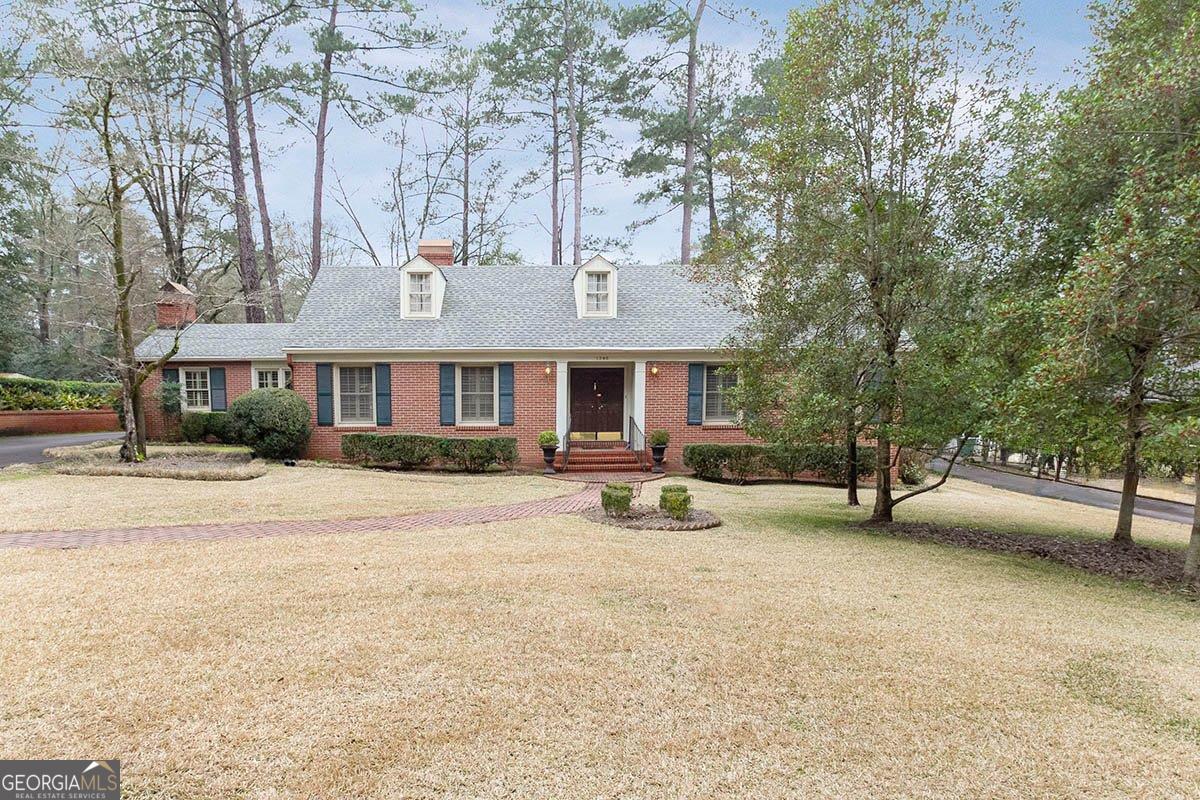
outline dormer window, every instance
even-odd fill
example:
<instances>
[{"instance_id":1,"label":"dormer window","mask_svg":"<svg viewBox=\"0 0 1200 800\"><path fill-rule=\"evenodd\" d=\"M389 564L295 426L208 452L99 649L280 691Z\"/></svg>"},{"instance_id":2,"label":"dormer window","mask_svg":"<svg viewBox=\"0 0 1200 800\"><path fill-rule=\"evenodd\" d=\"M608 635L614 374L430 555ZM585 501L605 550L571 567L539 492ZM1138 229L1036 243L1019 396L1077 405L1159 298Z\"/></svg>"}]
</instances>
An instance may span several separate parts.
<instances>
[{"instance_id":1,"label":"dormer window","mask_svg":"<svg viewBox=\"0 0 1200 800\"><path fill-rule=\"evenodd\" d=\"M432 315L433 307L432 274L428 272L410 272L408 276L409 308L412 315Z\"/></svg>"},{"instance_id":2,"label":"dormer window","mask_svg":"<svg viewBox=\"0 0 1200 800\"><path fill-rule=\"evenodd\" d=\"M418 255L401 268L400 299L400 314L403 319L435 319L440 318L446 291L447 281L442 269Z\"/></svg>"},{"instance_id":3,"label":"dormer window","mask_svg":"<svg viewBox=\"0 0 1200 800\"><path fill-rule=\"evenodd\" d=\"M586 313L600 315L609 315L609 274L605 272L587 272Z\"/></svg>"},{"instance_id":4,"label":"dormer window","mask_svg":"<svg viewBox=\"0 0 1200 800\"><path fill-rule=\"evenodd\" d=\"M618 269L602 256L597 255L574 271L572 282L577 314L578 318L612 318L617 316L618 294Z\"/></svg>"}]
</instances>

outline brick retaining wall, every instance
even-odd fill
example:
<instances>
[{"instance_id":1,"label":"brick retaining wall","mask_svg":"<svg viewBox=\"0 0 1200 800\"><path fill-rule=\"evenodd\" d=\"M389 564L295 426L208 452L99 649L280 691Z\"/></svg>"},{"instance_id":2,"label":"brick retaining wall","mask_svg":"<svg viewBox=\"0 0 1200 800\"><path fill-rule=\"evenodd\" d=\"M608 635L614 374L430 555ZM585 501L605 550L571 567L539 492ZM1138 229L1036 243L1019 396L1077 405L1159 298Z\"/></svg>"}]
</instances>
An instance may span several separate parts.
<instances>
[{"instance_id":1,"label":"brick retaining wall","mask_svg":"<svg viewBox=\"0 0 1200 800\"><path fill-rule=\"evenodd\" d=\"M0 411L0 436L9 435L17 435L114 431L120 428L116 412L108 409L96 410L44 410L22 411Z\"/></svg>"}]
</instances>

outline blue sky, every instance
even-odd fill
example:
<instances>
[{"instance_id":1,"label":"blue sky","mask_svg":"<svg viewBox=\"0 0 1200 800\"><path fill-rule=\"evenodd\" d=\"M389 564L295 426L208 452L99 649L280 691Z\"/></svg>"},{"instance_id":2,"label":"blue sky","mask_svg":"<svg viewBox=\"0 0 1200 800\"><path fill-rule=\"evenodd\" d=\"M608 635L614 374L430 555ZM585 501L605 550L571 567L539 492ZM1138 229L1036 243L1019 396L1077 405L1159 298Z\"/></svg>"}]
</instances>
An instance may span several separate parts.
<instances>
[{"instance_id":1,"label":"blue sky","mask_svg":"<svg viewBox=\"0 0 1200 800\"><path fill-rule=\"evenodd\" d=\"M330 165L339 175L378 252L387 253L388 218L378 205L388 189L388 169L398 160L396 150L384 140L384 130L358 131L346 119L333 119L330 143ZM1073 81L1073 70L1091 40L1084 2L1039 2L1028 0L1019 8L1024 42L1030 51L1031 80L1048 87ZM273 215L301 224L310 214L312 175L312 141L278 125L274 132L268 186ZM589 179L585 191L585 205L604 209L585 218L585 234L600 237L624 236L628 223L650 212L633 201L640 187L612 173ZM549 238L536 221L547 200L539 195L517 205L512 212L518 227L509 240L529 262L546 263ZM628 256L640 261L658 261L678 258L678 214L674 213L634 235ZM465 30L467 44L487 38L490 20L477 4L457 0L429 6L445 28ZM706 40L747 53L756 49L761 25L743 16L730 22L716 17L704 32ZM762 19L781 30L789 9L805 5L762 1L749 4ZM327 220L348 236L352 233L348 222L330 196L326 201ZM637 130L629 123L615 123L612 128L620 147L633 147ZM511 154L513 169L528 169L535 162L518 151ZM334 185L332 174L326 178L326 186Z\"/></svg>"}]
</instances>

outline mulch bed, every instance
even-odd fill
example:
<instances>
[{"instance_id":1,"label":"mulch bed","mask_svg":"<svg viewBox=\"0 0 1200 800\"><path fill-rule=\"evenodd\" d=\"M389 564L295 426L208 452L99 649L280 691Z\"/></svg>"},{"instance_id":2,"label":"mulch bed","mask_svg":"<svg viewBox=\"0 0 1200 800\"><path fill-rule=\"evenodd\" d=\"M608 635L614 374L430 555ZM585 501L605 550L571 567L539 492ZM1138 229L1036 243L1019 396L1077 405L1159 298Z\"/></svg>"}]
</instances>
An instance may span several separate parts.
<instances>
[{"instance_id":1,"label":"mulch bed","mask_svg":"<svg viewBox=\"0 0 1200 800\"><path fill-rule=\"evenodd\" d=\"M633 505L628 514L622 517L609 517L602 508L595 508L583 512L583 516L592 522L630 529L647 530L690 531L707 529L719 526L722 522L714 513L705 510L693 509L685 520L677 520L671 517L658 508L645 505Z\"/></svg>"},{"instance_id":2,"label":"mulch bed","mask_svg":"<svg viewBox=\"0 0 1200 800\"><path fill-rule=\"evenodd\" d=\"M1188 591L1183 583L1184 553L1140 545L1120 545L1107 540L1096 540L1068 537L1008 533L922 523L893 523L885 526L868 526L873 530L888 535L992 552L1023 555L1047 560L1092 574L1125 580L1137 580L1159 589Z\"/></svg>"}]
</instances>

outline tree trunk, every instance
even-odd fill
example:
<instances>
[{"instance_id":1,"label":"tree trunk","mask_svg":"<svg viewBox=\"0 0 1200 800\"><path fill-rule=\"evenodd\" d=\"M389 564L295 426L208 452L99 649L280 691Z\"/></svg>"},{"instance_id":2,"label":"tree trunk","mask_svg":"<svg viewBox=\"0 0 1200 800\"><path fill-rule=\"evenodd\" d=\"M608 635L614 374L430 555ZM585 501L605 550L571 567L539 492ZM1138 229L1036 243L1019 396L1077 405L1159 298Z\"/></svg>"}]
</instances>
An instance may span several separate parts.
<instances>
[{"instance_id":1,"label":"tree trunk","mask_svg":"<svg viewBox=\"0 0 1200 800\"><path fill-rule=\"evenodd\" d=\"M551 177L550 194L551 216L551 265L558 265L562 264L562 238L560 204L561 167L560 163L561 135L559 115L560 111L557 87L551 92L551 127L552 133L551 154Z\"/></svg>"},{"instance_id":2,"label":"tree trunk","mask_svg":"<svg viewBox=\"0 0 1200 800\"><path fill-rule=\"evenodd\" d=\"M681 251L680 260L682 265L688 265L691 261L692 216L695 160L695 123L697 99L696 90L698 51L698 30L706 5L706 0L699 0L695 14L691 21L686 70L686 127L684 141L684 160L682 193L683 215L681 229Z\"/></svg>"},{"instance_id":3,"label":"tree trunk","mask_svg":"<svg viewBox=\"0 0 1200 800\"><path fill-rule=\"evenodd\" d=\"M1061 480L1063 463L1065 456L1061 452L1055 455L1055 467L1054 482L1060 482Z\"/></svg>"},{"instance_id":4,"label":"tree trunk","mask_svg":"<svg viewBox=\"0 0 1200 800\"><path fill-rule=\"evenodd\" d=\"M1200 460L1196 465L1195 475L1196 479L1195 488L1195 497L1193 521L1188 548L1186 552L1184 570L1185 581L1200 589Z\"/></svg>"},{"instance_id":5,"label":"tree trunk","mask_svg":"<svg viewBox=\"0 0 1200 800\"><path fill-rule=\"evenodd\" d=\"M858 494L858 479L859 481L857 458L857 434L852 413L848 421L846 438L847 448L847 502L848 506L856 507L860 505Z\"/></svg>"},{"instance_id":6,"label":"tree trunk","mask_svg":"<svg viewBox=\"0 0 1200 800\"><path fill-rule=\"evenodd\" d=\"M465 116L463 147L462 207L461 244L461 264L468 264L469 238L470 228L469 223L470 201L471 136L469 96L464 104Z\"/></svg>"},{"instance_id":7,"label":"tree trunk","mask_svg":"<svg viewBox=\"0 0 1200 800\"><path fill-rule=\"evenodd\" d=\"M132 404L136 427L136 449L141 460L147 457L147 442L145 416L145 397L140 383L136 383L132 392Z\"/></svg>"},{"instance_id":8,"label":"tree trunk","mask_svg":"<svg viewBox=\"0 0 1200 800\"><path fill-rule=\"evenodd\" d=\"M875 500L870 521L876 523L889 523L893 521L893 511L891 473L891 445L890 438L886 435L877 434L875 478L876 478L876 491ZM890 411L886 415L890 423Z\"/></svg>"},{"instance_id":9,"label":"tree trunk","mask_svg":"<svg viewBox=\"0 0 1200 800\"><path fill-rule=\"evenodd\" d=\"M246 118L247 134L262 236L263 259L271 300L273 321L284 322L284 310L278 270L273 247L272 225L268 209L254 114L250 65L244 34L240 32L238 44L239 63ZM244 24L240 7L235 5L235 23L240 30Z\"/></svg>"},{"instance_id":10,"label":"tree trunk","mask_svg":"<svg viewBox=\"0 0 1200 800\"><path fill-rule=\"evenodd\" d=\"M242 158L238 113L238 90L234 77L233 57L228 4L223 0L217 6L218 11L216 37L229 156L233 193L238 249L239 272L245 297L245 321L251 323L265 323L265 314L261 300L261 289L256 260L256 250L252 231Z\"/></svg>"},{"instance_id":11,"label":"tree trunk","mask_svg":"<svg viewBox=\"0 0 1200 800\"><path fill-rule=\"evenodd\" d=\"M312 247L310 267L310 275L314 280L320 271L321 262L323 180L333 51L332 38L336 30L338 0L333 0L330 9L330 15L326 31L330 40L322 61L320 100L315 138L315 162L312 219Z\"/></svg>"},{"instance_id":12,"label":"tree trunk","mask_svg":"<svg viewBox=\"0 0 1200 800\"><path fill-rule=\"evenodd\" d=\"M578 116L578 98L576 97L575 62L576 55L571 41L573 20L568 16L566 36L567 42L565 58L567 83L568 119L568 135L571 145L572 170L573 182L572 193L573 217L572 264L578 265L582 263L582 182L583 178L581 133Z\"/></svg>"},{"instance_id":13,"label":"tree trunk","mask_svg":"<svg viewBox=\"0 0 1200 800\"><path fill-rule=\"evenodd\" d=\"M1123 478L1121 498L1113 541L1125 544L1132 543L1132 524L1140 473L1141 442L1143 437L1146 408L1145 369L1149 358L1150 348L1139 345L1133 349L1131 360L1132 372L1130 379L1126 425L1126 440L1123 458Z\"/></svg>"},{"instance_id":14,"label":"tree trunk","mask_svg":"<svg viewBox=\"0 0 1200 800\"><path fill-rule=\"evenodd\" d=\"M715 200L714 168L712 161L711 153L706 153L706 159L705 171L707 195L707 203L709 222L709 235L713 240L720 236L720 229Z\"/></svg>"},{"instance_id":15,"label":"tree trunk","mask_svg":"<svg viewBox=\"0 0 1200 800\"><path fill-rule=\"evenodd\" d=\"M39 342L44 345L50 341L50 315L49 302L51 290L51 278L47 265L47 259L46 250L47 244L45 232L43 231L37 257L39 282L36 299L37 311L37 337Z\"/></svg>"}]
</instances>

